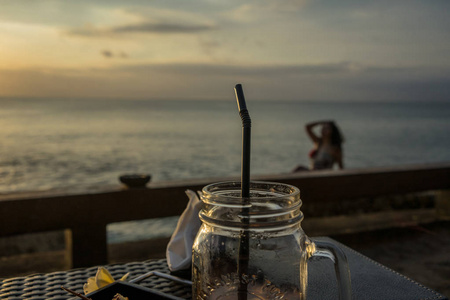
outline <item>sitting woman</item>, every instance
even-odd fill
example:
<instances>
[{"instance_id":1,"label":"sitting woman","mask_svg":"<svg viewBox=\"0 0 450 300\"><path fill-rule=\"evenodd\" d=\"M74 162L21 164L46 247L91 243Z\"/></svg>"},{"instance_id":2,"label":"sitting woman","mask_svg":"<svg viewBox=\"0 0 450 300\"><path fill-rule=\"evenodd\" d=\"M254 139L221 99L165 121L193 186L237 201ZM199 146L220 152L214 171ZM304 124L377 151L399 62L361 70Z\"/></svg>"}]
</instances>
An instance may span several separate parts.
<instances>
[{"instance_id":1,"label":"sitting woman","mask_svg":"<svg viewBox=\"0 0 450 300\"><path fill-rule=\"evenodd\" d=\"M321 121L319 122L308 123L306 126L306 132L314 144L314 147L309 154L311 161L310 170L315 170L332 169L336 163L340 169L343 169L342 146L343 138L336 124L332 121ZM321 124L321 135L319 136L312 130ZM307 170L307 168L299 166L292 172Z\"/></svg>"}]
</instances>

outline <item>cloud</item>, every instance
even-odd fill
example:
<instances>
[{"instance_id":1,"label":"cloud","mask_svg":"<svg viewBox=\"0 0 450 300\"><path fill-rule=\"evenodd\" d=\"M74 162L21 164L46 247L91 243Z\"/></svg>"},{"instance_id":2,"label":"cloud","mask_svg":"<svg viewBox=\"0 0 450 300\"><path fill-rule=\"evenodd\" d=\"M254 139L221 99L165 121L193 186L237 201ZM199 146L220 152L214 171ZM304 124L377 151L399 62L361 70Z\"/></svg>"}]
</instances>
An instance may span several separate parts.
<instances>
[{"instance_id":1,"label":"cloud","mask_svg":"<svg viewBox=\"0 0 450 300\"><path fill-rule=\"evenodd\" d=\"M199 42L199 44L204 53L209 56L213 56L220 48L222 45L218 40L214 39L200 39Z\"/></svg>"},{"instance_id":2,"label":"cloud","mask_svg":"<svg viewBox=\"0 0 450 300\"><path fill-rule=\"evenodd\" d=\"M275 1L271 0L258 0L254 1L249 1L243 2L236 6L231 8L231 10L227 13L231 19L233 19L242 23L247 23L252 22L256 19L262 20L266 22L268 18L278 17L276 15L280 15L284 18L287 14L294 15L301 11L312 1L304 0L279 0Z\"/></svg>"},{"instance_id":3,"label":"cloud","mask_svg":"<svg viewBox=\"0 0 450 300\"><path fill-rule=\"evenodd\" d=\"M128 54L122 51L115 53L109 50L102 50L100 53L103 57L108 58L112 58L116 57L121 58L128 58Z\"/></svg>"},{"instance_id":4,"label":"cloud","mask_svg":"<svg viewBox=\"0 0 450 300\"><path fill-rule=\"evenodd\" d=\"M254 65L210 64L189 64L185 63L136 65L121 66L120 69L128 71L139 72L146 72L155 70L169 72L174 72L178 74L202 75L215 76L250 76L258 78L280 76L298 76L302 75L311 76L320 76L325 75L329 76L351 74L356 72L363 73L372 69L353 62L343 62L341 63L336 63L301 65L279 65L275 64L269 65Z\"/></svg>"},{"instance_id":5,"label":"cloud","mask_svg":"<svg viewBox=\"0 0 450 300\"><path fill-rule=\"evenodd\" d=\"M109 58L113 57L113 53L111 51L107 50L103 50L102 52L101 50L101 55L105 57L105 58Z\"/></svg>"},{"instance_id":6,"label":"cloud","mask_svg":"<svg viewBox=\"0 0 450 300\"><path fill-rule=\"evenodd\" d=\"M186 24L164 23L157 24L149 23L141 23L141 24L121 26L113 28L111 32L118 33L130 33L134 32L145 33L190 33L204 31L213 29L213 27L208 25L196 25Z\"/></svg>"},{"instance_id":7,"label":"cloud","mask_svg":"<svg viewBox=\"0 0 450 300\"><path fill-rule=\"evenodd\" d=\"M215 26L207 24L187 24L164 22L155 23L153 22L142 22L140 23L103 28L92 26L85 26L81 28L75 28L65 32L69 35L87 37L109 37L127 34L139 33L142 34L186 34L207 31L215 29Z\"/></svg>"},{"instance_id":8,"label":"cloud","mask_svg":"<svg viewBox=\"0 0 450 300\"><path fill-rule=\"evenodd\" d=\"M349 62L314 65L262 65L180 64L117 65L113 67L84 70L33 69L12 71L0 70L0 86L1 96L69 97L140 98L207 99L230 99L234 97L232 90L236 82L246 85L246 95L254 100L333 101L450 101L450 70L446 68L396 67L372 67Z\"/></svg>"},{"instance_id":9,"label":"cloud","mask_svg":"<svg viewBox=\"0 0 450 300\"><path fill-rule=\"evenodd\" d=\"M271 10L281 12L287 12L291 13L299 10L303 8L307 5L308 1L306 0L280 0L278 1L270 1L266 4L268 9ZM260 2L258 0L257 4Z\"/></svg>"}]
</instances>

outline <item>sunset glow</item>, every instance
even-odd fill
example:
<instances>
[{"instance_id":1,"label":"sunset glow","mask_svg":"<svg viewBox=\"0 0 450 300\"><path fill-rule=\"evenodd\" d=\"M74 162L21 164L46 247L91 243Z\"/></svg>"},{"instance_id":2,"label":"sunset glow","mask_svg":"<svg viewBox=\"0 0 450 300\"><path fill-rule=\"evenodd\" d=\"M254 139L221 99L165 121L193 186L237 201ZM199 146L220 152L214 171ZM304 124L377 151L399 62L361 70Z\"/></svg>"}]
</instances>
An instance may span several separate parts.
<instances>
[{"instance_id":1,"label":"sunset glow","mask_svg":"<svg viewBox=\"0 0 450 300\"><path fill-rule=\"evenodd\" d=\"M87 1L65 2L50 0L2 2L0 13L0 96L133 98L180 99L222 99L228 97L230 88L237 82L244 82L254 98L269 99L280 97L290 100L447 100L450 93L450 63L448 59L450 23L446 15L450 5L447 1L424 2L418 1L379 1L375 3L347 0L342 2L297 0L267 1L226 1L203 0L184 3L173 1Z\"/></svg>"}]
</instances>

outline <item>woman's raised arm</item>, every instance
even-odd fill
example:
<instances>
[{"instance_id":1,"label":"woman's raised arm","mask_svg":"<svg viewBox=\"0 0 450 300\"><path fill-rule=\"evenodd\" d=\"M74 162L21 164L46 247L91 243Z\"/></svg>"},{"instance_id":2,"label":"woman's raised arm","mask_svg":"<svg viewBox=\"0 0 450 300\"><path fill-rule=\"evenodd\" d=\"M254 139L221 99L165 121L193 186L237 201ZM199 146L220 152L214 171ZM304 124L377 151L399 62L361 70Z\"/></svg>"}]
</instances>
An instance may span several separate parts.
<instances>
[{"instance_id":1,"label":"woman's raised arm","mask_svg":"<svg viewBox=\"0 0 450 300\"><path fill-rule=\"evenodd\" d=\"M320 137L315 134L313 130L314 127L318 125L329 123L331 123L334 121L330 121L326 120L328 121L323 121L311 122L307 124L306 124L305 128L307 133L310 138L314 143L319 144L320 140Z\"/></svg>"}]
</instances>

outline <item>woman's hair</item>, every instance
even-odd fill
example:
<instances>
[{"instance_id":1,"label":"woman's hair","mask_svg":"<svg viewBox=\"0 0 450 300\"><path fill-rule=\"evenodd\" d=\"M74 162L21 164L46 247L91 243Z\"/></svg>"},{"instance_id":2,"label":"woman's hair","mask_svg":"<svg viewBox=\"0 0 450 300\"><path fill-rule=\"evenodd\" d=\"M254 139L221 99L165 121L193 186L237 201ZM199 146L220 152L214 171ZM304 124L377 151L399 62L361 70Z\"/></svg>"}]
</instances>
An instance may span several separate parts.
<instances>
[{"instance_id":1,"label":"woman's hair","mask_svg":"<svg viewBox=\"0 0 450 300\"><path fill-rule=\"evenodd\" d=\"M333 122L330 123L331 131L331 141L332 145L336 146L340 148L342 143L344 142L344 139L339 129L335 123Z\"/></svg>"}]
</instances>

